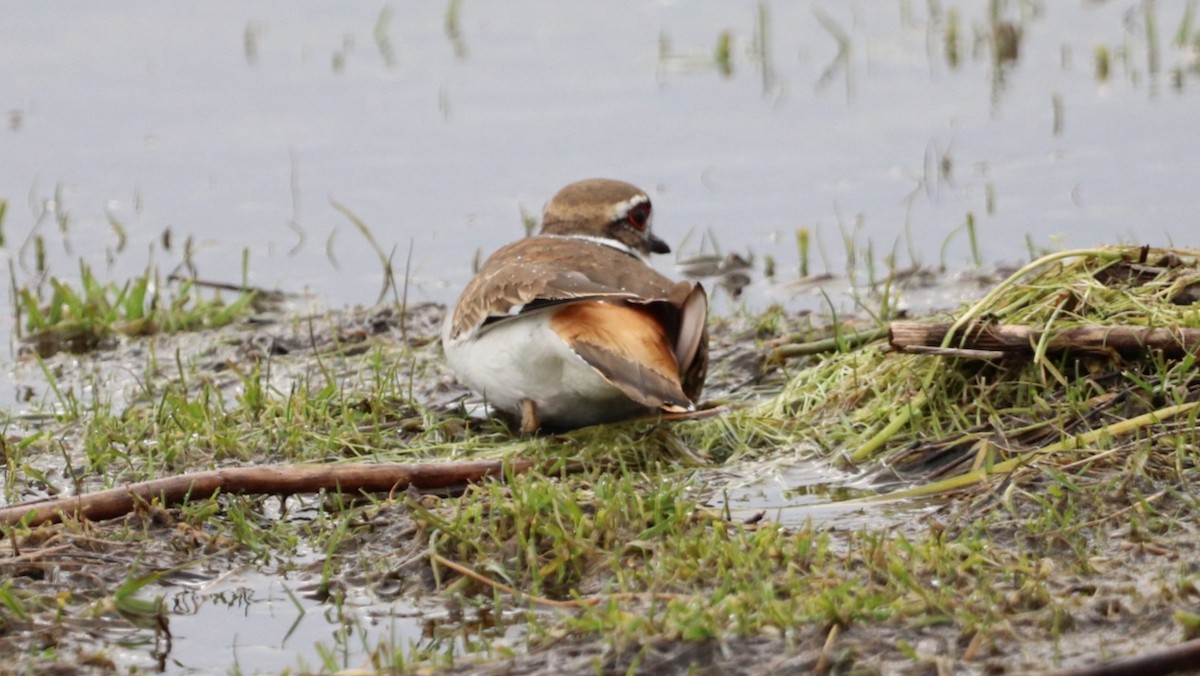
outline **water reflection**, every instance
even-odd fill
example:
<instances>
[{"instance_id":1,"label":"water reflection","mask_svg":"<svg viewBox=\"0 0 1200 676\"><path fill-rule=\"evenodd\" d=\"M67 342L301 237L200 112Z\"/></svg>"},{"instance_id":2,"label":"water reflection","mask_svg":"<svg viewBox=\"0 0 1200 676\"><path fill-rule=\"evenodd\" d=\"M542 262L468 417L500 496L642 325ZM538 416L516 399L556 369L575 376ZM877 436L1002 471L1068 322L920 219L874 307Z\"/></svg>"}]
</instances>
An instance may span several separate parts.
<instances>
[{"instance_id":1,"label":"water reflection","mask_svg":"<svg viewBox=\"0 0 1200 676\"><path fill-rule=\"evenodd\" d=\"M163 38L180 19L168 12L141 11L122 18L120 5L66 11L52 6L21 9L8 25L3 49L16 68L0 76L9 122L0 181L9 251L18 250L17 284L32 284L44 272L70 278L81 255L119 279L145 267L148 245L167 230L195 243L194 260L207 278L238 279L241 249L250 250L249 273L265 287L308 285L336 303L366 301L364 278L383 274L369 265L349 273L332 261L370 260L370 247L327 197L358 214L383 245L414 240L414 292L442 300L466 277L472 249L490 250L512 237L520 206L536 213L552 186L581 176L605 174L658 185L665 229L713 228L737 250L769 251L778 236L800 227L823 231L829 243L845 237L838 212L854 214L857 251L870 239L879 250L902 238L909 259L929 258L968 210L987 214L980 235L1003 260L1025 255L1018 232L1045 246L1051 233L1086 245L1143 231L1154 238L1187 214L1170 200L1172 176L1187 176L1185 116L1172 108L1136 106L1139 89L1155 96L1163 82L1182 95L1197 73L1198 29L1175 7L1135 2L1076 7L999 0L979 7L901 2L898 15L871 5L745 3L688 7L629 2L618 12L545 12L455 1L436 7L387 6L369 13L311 6L247 15L240 6L216 4L188 20L196 24L186 43ZM1169 165L1157 185L1120 184L1112 176L1140 163ZM1148 121L1133 135L1107 133L1126 114ZM152 262L173 267L180 256L154 247ZM1133 215L1122 204L1154 204L1159 213ZM988 95L987 119L977 118L980 83ZM914 199L912 176L924 176L925 197ZM781 274L795 259L772 251ZM45 257L35 265L29 249L39 241ZM159 30L130 32L125 25L157 25ZM1093 200L1057 203L1067 193ZM1064 179L1091 190L1062 189Z\"/></svg>"},{"instance_id":2,"label":"water reflection","mask_svg":"<svg viewBox=\"0 0 1200 676\"><path fill-rule=\"evenodd\" d=\"M238 570L210 579L192 574L173 577L166 599L173 642L164 659L175 669L207 671L217 665L234 665L243 673L276 672L287 666L364 668L371 664L389 664L409 656L384 654L393 650L438 654L464 655L478 649L476 645L486 637L496 646L510 643L520 637L520 617L497 616L489 606L469 610L450 606L439 598L422 599L409 594L400 599L343 598L322 603L303 594L304 581L248 570ZM122 654L125 666L151 666L149 645L131 646Z\"/></svg>"},{"instance_id":3,"label":"water reflection","mask_svg":"<svg viewBox=\"0 0 1200 676\"><path fill-rule=\"evenodd\" d=\"M707 483L711 496L706 505L732 521L752 524L766 519L789 527L817 526L843 529L886 528L932 509L932 502L875 503L859 500L877 495L882 489L869 477L835 469L826 458L810 454L781 451L779 457L721 468Z\"/></svg>"}]
</instances>

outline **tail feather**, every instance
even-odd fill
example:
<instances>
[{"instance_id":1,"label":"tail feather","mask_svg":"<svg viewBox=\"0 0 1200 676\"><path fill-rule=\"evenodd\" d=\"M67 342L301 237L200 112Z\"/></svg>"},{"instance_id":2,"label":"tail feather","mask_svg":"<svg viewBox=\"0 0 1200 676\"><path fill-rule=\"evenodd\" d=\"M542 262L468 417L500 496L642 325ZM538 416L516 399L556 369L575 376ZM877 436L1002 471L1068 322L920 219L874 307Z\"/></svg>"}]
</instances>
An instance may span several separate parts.
<instances>
[{"instance_id":1,"label":"tail feather","mask_svg":"<svg viewBox=\"0 0 1200 676\"><path fill-rule=\"evenodd\" d=\"M675 344L675 354L681 372L687 372L692 366L698 355L701 342L706 339L707 305L706 293L700 284L696 284L684 301L680 309L680 318L678 334Z\"/></svg>"}]
</instances>

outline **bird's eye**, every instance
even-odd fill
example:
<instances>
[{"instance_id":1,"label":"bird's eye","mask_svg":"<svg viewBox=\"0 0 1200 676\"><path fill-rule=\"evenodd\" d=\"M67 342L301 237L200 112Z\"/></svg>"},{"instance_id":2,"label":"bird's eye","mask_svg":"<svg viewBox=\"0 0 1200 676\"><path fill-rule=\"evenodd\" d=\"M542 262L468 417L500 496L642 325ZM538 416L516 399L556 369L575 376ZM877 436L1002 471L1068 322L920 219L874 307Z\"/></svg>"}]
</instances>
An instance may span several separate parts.
<instances>
[{"instance_id":1,"label":"bird's eye","mask_svg":"<svg viewBox=\"0 0 1200 676\"><path fill-rule=\"evenodd\" d=\"M627 218L633 227L639 231L644 230L649 222L651 208L649 204L640 204L629 211Z\"/></svg>"}]
</instances>

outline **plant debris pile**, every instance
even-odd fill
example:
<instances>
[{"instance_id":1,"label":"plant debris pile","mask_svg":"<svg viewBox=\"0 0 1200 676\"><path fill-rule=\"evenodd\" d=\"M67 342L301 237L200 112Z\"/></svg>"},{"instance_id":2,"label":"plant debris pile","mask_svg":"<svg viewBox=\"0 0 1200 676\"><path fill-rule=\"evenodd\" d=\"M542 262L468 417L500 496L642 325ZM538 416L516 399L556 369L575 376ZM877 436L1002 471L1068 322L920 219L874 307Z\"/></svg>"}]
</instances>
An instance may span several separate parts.
<instances>
[{"instance_id":1,"label":"plant debris pile","mask_svg":"<svg viewBox=\"0 0 1200 676\"><path fill-rule=\"evenodd\" d=\"M1056 336L1081 326L1163 328L1173 331L1200 328L1200 269L1196 252L1183 250L1109 248L1050 255L1025 267L955 319L960 336L980 325L1003 324L1034 327L1042 338L1031 354L989 360L897 352L881 341L856 352L841 353L795 375L779 398L765 406L770 415L794 418L828 451L875 469L879 477L922 483L914 492L930 493L977 484L989 476L1029 476L1048 464L1084 475L1127 462L1153 477L1173 475L1195 467L1195 434L1200 388L1195 352L1173 360L1154 350L1134 359L1104 352L1047 349Z\"/></svg>"}]
</instances>

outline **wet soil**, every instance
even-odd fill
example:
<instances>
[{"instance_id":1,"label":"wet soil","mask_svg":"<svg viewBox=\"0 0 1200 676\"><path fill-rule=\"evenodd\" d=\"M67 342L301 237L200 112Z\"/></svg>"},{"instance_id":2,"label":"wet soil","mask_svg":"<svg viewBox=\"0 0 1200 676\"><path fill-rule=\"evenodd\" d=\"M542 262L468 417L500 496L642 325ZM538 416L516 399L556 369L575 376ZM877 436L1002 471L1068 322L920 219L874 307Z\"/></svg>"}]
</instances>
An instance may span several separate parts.
<instances>
[{"instance_id":1,"label":"wet soil","mask_svg":"<svg viewBox=\"0 0 1200 676\"><path fill-rule=\"evenodd\" d=\"M134 669L174 671L318 669L321 663L309 644L295 646L279 636L249 640L277 646L259 661L217 641L231 639L227 634L184 636L185 617L203 615L222 621L214 607L248 611L264 600L266 585L282 583L294 606L327 615L314 637L335 636L338 626L369 627L408 621L415 641L462 641L453 673L526 674L577 673L790 673L820 670L877 673L1022 673L1140 652L1181 640L1181 629L1172 614L1181 607L1200 608L1200 546L1194 518L1195 485L1141 486L1138 496L1156 495L1154 528L1139 528L1127 518L1107 518L1094 525L1089 559L1094 574L1085 577L1057 563L1067 545L1050 537L1030 538L1021 525L1032 506L996 518L997 495L922 504L916 511L828 513L815 519L836 540L863 527L916 538L948 537L978 526L990 540L995 561L1038 561L1042 577L1036 593L1014 582L1006 621L966 635L952 623L907 624L903 621L806 628L792 632L691 641L663 638L628 646L570 634L525 645L517 616L467 617L451 598L441 595L424 553L428 544L405 507L387 502L364 513L359 528L330 552L300 541L287 550L240 548L226 534L183 510L151 507L111 523L70 522L7 538L0 555L0 589L19 588L47 601L32 612L12 614L0 630L0 654L24 656L0 673L110 672ZM441 365L436 338L444 310L438 305L421 305L402 315L391 308L356 309L301 316L270 313L215 331L123 341L112 350L83 356L59 355L46 362L59 387L121 411L154 405L145 395L165 383L195 382L198 372L234 403L246 382L239 374L258 364L274 390L286 393L320 367L350 390L365 383L364 355L373 350L410 359L412 398L432 412L459 412L465 395ZM813 332L807 318L788 317L769 325L741 317L715 322L709 399L733 403L759 400L783 385L785 369L764 367L764 344L783 335ZM65 424L36 411L8 422L7 444L50 429L54 452L27 455L26 462L45 479L7 486L13 501L102 487L105 479L80 472L87 416ZM280 521L321 527L324 504L314 497L229 498L255 527L267 530ZM114 603L114 590L129 582L131 570L153 572L153 594L162 595L177 633L173 638L158 616ZM724 465L710 469L712 492L697 502L728 494L730 482L764 475L763 467ZM828 500L797 500L783 492L735 506L748 514L784 504L828 504ZM51 401L36 363L29 359L16 366L16 379ZM767 516L795 526L812 519L813 511L786 515L783 509ZM482 656L467 647L486 640L516 653L505 657L498 648ZM851 486L856 478L831 473L824 486ZM781 484L789 484L787 469L805 473L800 462L783 464ZM345 654L342 667L362 665L361 653ZM184 659L171 641L195 643ZM355 564L355 560L386 562L374 569ZM1124 497L1134 515L1140 496ZM219 587L233 575L247 584ZM968 587L974 582L966 578L944 582ZM376 641L383 634L368 629L362 634Z\"/></svg>"}]
</instances>

